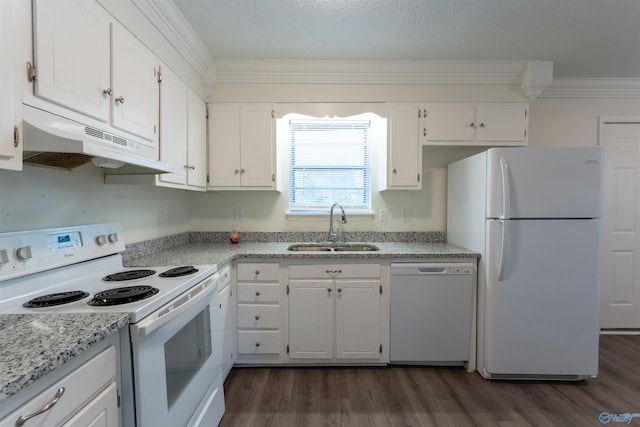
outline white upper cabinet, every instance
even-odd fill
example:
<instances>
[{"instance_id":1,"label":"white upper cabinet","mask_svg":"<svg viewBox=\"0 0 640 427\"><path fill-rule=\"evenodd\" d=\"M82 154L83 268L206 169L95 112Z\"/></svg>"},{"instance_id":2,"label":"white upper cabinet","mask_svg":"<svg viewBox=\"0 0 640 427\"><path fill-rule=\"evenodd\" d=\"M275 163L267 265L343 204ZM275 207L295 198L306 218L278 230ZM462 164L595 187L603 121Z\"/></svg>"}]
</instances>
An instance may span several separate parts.
<instances>
[{"instance_id":1,"label":"white upper cabinet","mask_svg":"<svg viewBox=\"0 0 640 427\"><path fill-rule=\"evenodd\" d=\"M37 70L34 82L34 93L37 98L41 98L142 138L155 144L157 140L159 91L156 73L159 62L145 46L111 17L102 7L92 0L33 0L34 25L33 64Z\"/></svg>"},{"instance_id":2,"label":"white upper cabinet","mask_svg":"<svg viewBox=\"0 0 640 427\"><path fill-rule=\"evenodd\" d=\"M422 157L421 150L420 127L421 105L416 103L388 103L388 133L386 167L381 168L381 173L386 174L381 177L381 190L394 189L421 189Z\"/></svg>"},{"instance_id":3,"label":"white upper cabinet","mask_svg":"<svg viewBox=\"0 0 640 427\"><path fill-rule=\"evenodd\" d=\"M22 100L21 83L24 67L20 60L23 38L14 36L19 33L26 22L27 9L25 2L4 0L0 2L0 50L3 56L0 62L0 120L0 169L17 170L22 170L22 123L21 106Z\"/></svg>"},{"instance_id":4,"label":"white upper cabinet","mask_svg":"<svg viewBox=\"0 0 640 427\"><path fill-rule=\"evenodd\" d=\"M273 116L273 105L268 103L249 103L245 104L231 103L215 103L209 105L209 173L210 177L209 188L219 190L245 189L258 190L276 190L276 182L275 120Z\"/></svg>"},{"instance_id":5,"label":"white upper cabinet","mask_svg":"<svg viewBox=\"0 0 640 427\"><path fill-rule=\"evenodd\" d=\"M527 144L528 111L528 105L524 103L433 103L425 105L423 114L425 118L423 133L425 144L430 145L465 145L498 146L505 145L514 146Z\"/></svg>"},{"instance_id":6,"label":"white upper cabinet","mask_svg":"<svg viewBox=\"0 0 640 427\"><path fill-rule=\"evenodd\" d=\"M158 175L157 185L201 191L205 191L206 187L206 104L175 74L167 68L163 68L161 81L160 136L160 161L169 164L171 173Z\"/></svg>"}]
</instances>

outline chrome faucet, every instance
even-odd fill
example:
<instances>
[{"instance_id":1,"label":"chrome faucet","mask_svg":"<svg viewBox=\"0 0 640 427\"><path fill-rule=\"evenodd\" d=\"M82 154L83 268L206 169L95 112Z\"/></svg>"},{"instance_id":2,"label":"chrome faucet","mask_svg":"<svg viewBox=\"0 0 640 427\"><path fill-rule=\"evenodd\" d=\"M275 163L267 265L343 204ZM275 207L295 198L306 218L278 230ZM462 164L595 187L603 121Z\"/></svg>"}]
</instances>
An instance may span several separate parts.
<instances>
[{"instance_id":1,"label":"chrome faucet","mask_svg":"<svg viewBox=\"0 0 640 427\"><path fill-rule=\"evenodd\" d=\"M335 202L331 207L330 212L330 221L329 227L328 240L332 242L337 242L340 231L340 227L339 224L335 232L334 230L333 223L334 209L336 206L340 208L341 214L341 221L343 224L347 223L347 220L345 212L341 205Z\"/></svg>"}]
</instances>

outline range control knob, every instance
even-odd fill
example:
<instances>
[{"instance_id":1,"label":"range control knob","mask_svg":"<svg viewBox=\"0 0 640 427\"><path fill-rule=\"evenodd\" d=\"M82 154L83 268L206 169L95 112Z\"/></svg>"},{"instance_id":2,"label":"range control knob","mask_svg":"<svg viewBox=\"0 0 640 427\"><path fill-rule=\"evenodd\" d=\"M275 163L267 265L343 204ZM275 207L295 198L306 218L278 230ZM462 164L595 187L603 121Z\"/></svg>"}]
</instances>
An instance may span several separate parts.
<instances>
[{"instance_id":1,"label":"range control knob","mask_svg":"<svg viewBox=\"0 0 640 427\"><path fill-rule=\"evenodd\" d=\"M20 247L16 249L16 258L21 261L25 261L32 258L31 246L23 246L25 247Z\"/></svg>"},{"instance_id":2,"label":"range control knob","mask_svg":"<svg viewBox=\"0 0 640 427\"><path fill-rule=\"evenodd\" d=\"M96 243L100 246L102 246L106 244L107 243L107 239L106 235L98 235L96 238Z\"/></svg>"},{"instance_id":3,"label":"range control knob","mask_svg":"<svg viewBox=\"0 0 640 427\"><path fill-rule=\"evenodd\" d=\"M108 236L108 241L111 243L117 243L119 239L117 233L110 233Z\"/></svg>"}]
</instances>

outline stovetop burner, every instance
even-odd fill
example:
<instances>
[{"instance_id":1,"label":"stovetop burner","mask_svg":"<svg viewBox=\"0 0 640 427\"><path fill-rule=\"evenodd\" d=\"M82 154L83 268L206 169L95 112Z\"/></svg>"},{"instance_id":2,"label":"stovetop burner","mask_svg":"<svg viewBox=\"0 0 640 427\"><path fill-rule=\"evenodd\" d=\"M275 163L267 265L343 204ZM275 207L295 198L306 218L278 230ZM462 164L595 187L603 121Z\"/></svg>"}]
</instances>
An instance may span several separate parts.
<instances>
[{"instance_id":1,"label":"stovetop burner","mask_svg":"<svg viewBox=\"0 0 640 427\"><path fill-rule=\"evenodd\" d=\"M181 266L168 270L164 272L159 275L161 277L180 277L192 274L200 271L193 266Z\"/></svg>"},{"instance_id":2,"label":"stovetop burner","mask_svg":"<svg viewBox=\"0 0 640 427\"><path fill-rule=\"evenodd\" d=\"M124 281L138 279L150 276L156 273L154 270L131 270L129 271L125 271L112 274L108 275L103 278L104 281Z\"/></svg>"},{"instance_id":3,"label":"stovetop burner","mask_svg":"<svg viewBox=\"0 0 640 427\"><path fill-rule=\"evenodd\" d=\"M158 293L159 289L149 286L134 286L128 287L116 288L101 292L95 294L93 299L88 302L89 305L96 306L110 306L124 304L142 300L150 297Z\"/></svg>"},{"instance_id":4,"label":"stovetop burner","mask_svg":"<svg viewBox=\"0 0 640 427\"><path fill-rule=\"evenodd\" d=\"M82 291L69 291L65 292L50 294L37 297L23 304L24 307L29 308L40 308L57 306L77 301L89 296L89 293Z\"/></svg>"}]
</instances>

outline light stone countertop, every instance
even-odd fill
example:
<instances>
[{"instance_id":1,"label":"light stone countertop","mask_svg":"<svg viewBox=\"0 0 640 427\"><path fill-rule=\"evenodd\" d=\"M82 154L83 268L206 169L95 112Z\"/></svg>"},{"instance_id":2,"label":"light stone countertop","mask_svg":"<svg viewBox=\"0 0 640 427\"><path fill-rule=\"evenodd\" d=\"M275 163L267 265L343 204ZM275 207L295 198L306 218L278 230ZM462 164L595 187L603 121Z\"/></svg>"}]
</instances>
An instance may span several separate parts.
<instances>
[{"instance_id":1,"label":"light stone countertop","mask_svg":"<svg viewBox=\"0 0 640 427\"><path fill-rule=\"evenodd\" d=\"M129 324L128 313L109 313L106 314L0 314L0 403L90 348L90 347Z\"/></svg>"},{"instance_id":2,"label":"light stone countertop","mask_svg":"<svg viewBox=\"0 0 640 427\"><path fill-rule=\"evenodd\" d=\"M377 246L380 251L352 252L298 252L288 251L287 247L297 242L241 242L237 244L225 243L190 243L163 250L126 261L127 266L164 266L187 265L221 265L237 259L247 258L280 259L329 259L333 260L346 259L388 259L397 260L437 258L479 258L481 254L447 243L403 242L364 242ZM347 244L355 244L359 242L347 242Z\"/></svg>"}]
</instances>

